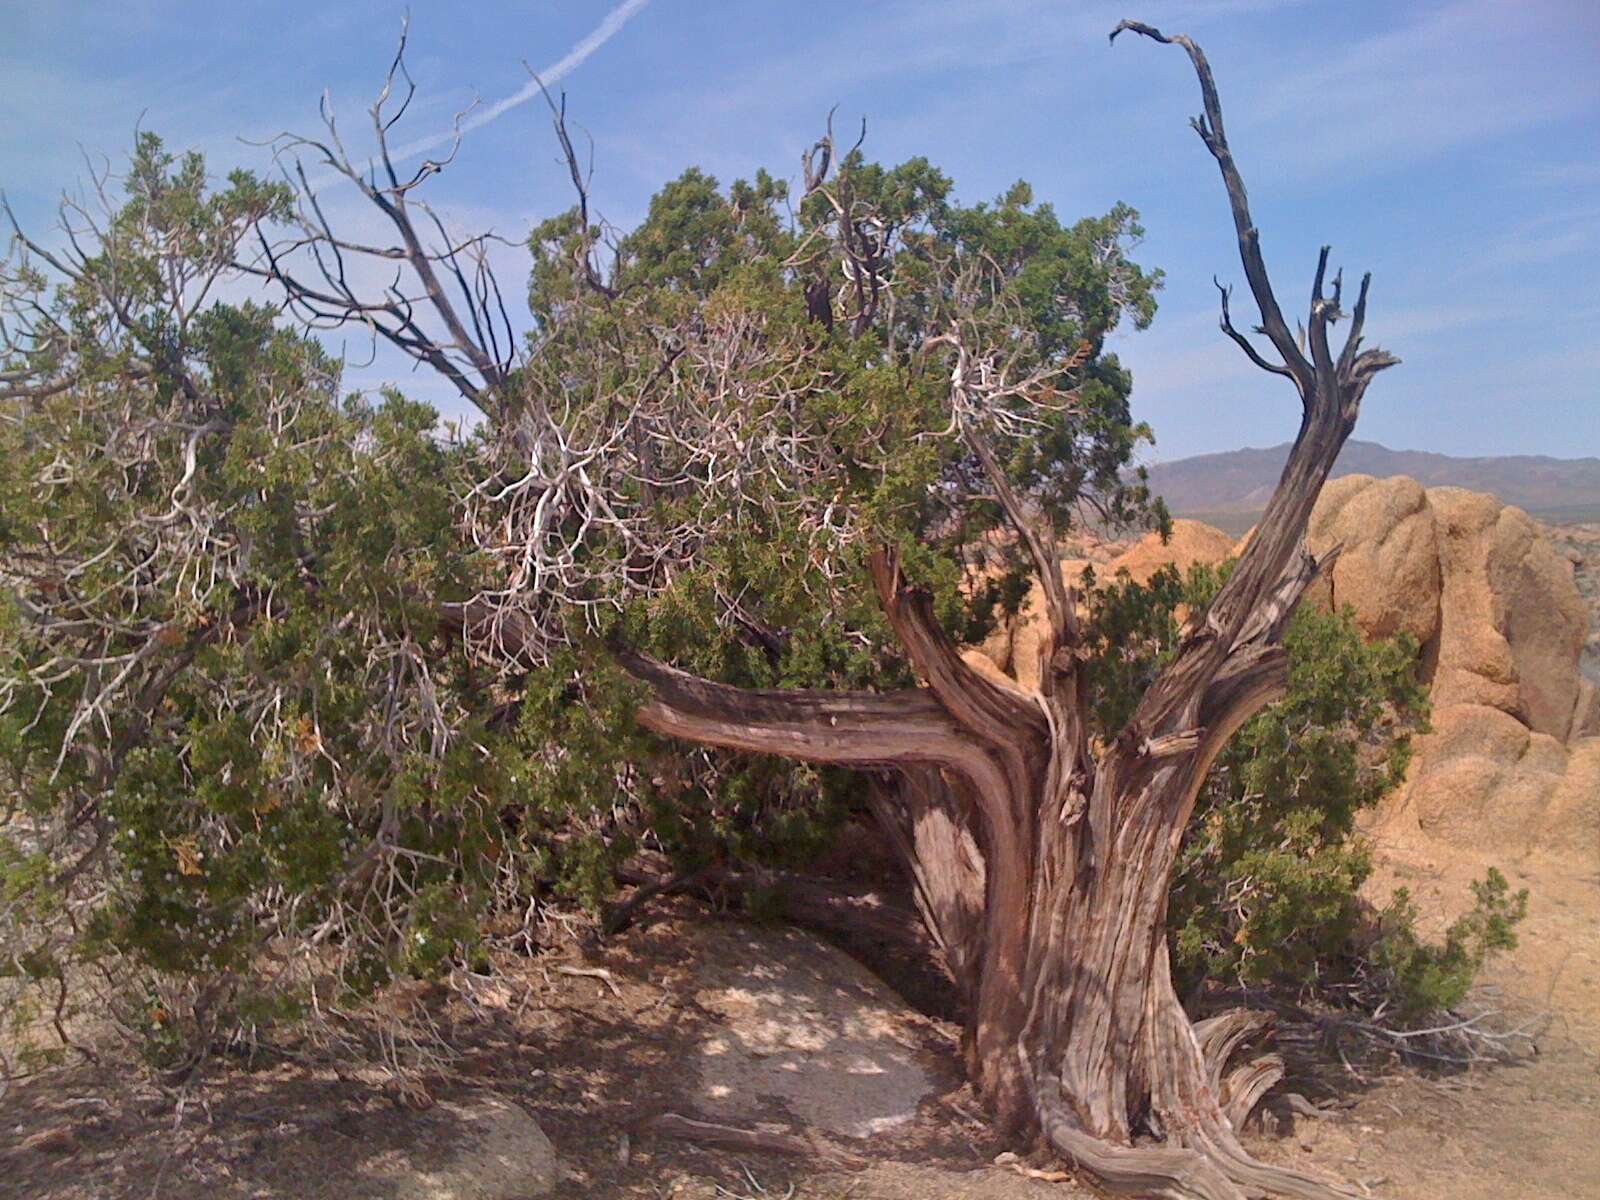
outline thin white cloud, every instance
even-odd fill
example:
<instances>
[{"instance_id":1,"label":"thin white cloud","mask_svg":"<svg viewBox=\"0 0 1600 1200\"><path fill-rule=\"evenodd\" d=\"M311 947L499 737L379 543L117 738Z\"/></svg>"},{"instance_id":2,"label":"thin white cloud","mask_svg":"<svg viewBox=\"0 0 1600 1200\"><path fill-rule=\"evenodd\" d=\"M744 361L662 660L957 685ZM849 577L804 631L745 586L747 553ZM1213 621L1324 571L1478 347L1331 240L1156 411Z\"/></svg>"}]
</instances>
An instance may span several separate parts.
<instances>
[{"instance_id":1,"label":"thin white cloud","mask_svg":"<svg viewBox=\"0 0 1600 1200\"><path fill-rule=\"evenodd\" d=\"M572 47L566 55L540 72L518 91L471 115L460 123L461 134L480 128L540 95L540 86L549 87L559 82L579 67L618 33L628 21L646 6L649 0L625 0L607 14L597 27ZM407 143L392 153L397 164L451 142L458 136L453 129Z\"/></svg>"},{"instance_id":2,"label":"thin white cloud","mask_svg":"<svg viewBox=\"0 0 1600 1200\"><path fill-rule=\"evenodd\" d=\"M1306 177L1361 174L1414 165L1432 155L1475 145L1594 109L1599 92L1579 65L1597 29L1594 13L1556 0L1450 0L1414 13L1400 5L1401 22L1331 55L1301 53L1292 62L1292 69L1271 76L1251 106L1241 109L1241 124L1272 145L1278 170L1290 167Z\"/></svg>"},{"instance_id":3,"label":"thin white cloud","mask_svg":"<svg viewBox=\"0 0 1600 1200\"><path fill-rule=\"evenodd\" d=\"M1600 162L1586 161L1575 161L1537 165L1526 170L1516 181L1534 186L1561 188L1583 188L1600 186Z\"/></svg>"}]
</instances>

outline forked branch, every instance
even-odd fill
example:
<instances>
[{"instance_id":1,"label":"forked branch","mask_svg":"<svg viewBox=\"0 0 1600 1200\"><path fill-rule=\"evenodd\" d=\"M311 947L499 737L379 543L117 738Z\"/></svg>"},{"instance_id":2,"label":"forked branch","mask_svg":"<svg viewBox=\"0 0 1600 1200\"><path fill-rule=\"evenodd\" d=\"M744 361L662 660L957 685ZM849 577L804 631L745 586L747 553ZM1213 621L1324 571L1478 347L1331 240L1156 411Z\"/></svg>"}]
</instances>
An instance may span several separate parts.
<instances>
[{"instance_id":1,"label":"forked branch","mask_svg":"<svg viewBox=\"0 0 1600 1200\"><path fill-rule=\"evenodd\" d=\"M1142 22L1122 21L1112 32L1112 39L1125 30L1184 49L1194 67L1202 93L1203 112L1191 122L1220 168L1232 211L1242 265L1261 316L1259 330L1270 341L1282 363L1270 361L1232 324L1228 289L1219 284L1222 330L1260 369L1292 379L1303 403L1304 419L1282 475L1254 536L1235 570L1210 607L1189 646L1148 693L1140 713L1152 729L1163 729L1206 689L1231 654L1280 642L1288 619L1313 577L1332 560L1316 561L1303 550L1303 536L1315 500L1354 425L1365 388L1376 373L1399 361L1383 351L1359 348L1370 278L1363 278L1350 333L1336 360L1329 343L1329 328L1342 317L1342 276L1327 279L1329 249L1321 249L1314 277L1304 346L1290 332L1270 281L1242 179L1228 142L1215 82L1204 52L1186 35L1168 35Z\"/></svg>"},{"instance_id":2,"label":"forked branch","mask_svg":"<svg viewBox=\"0 0 1600 1200\"><path fill-rule=\"evenodd\" d=\"M273 140L274 154L289 161L284 174L300 198L299 233L274 242L258 229L259 257L236 265L283 288L289 308L312 328L333 329L357 324L445 376L463 397L490 417L497 415L516 352L516 337L488 254L492 233L453 239L430 207L411 196L417 187L452 164L462 140L462 122L471 108L456 115L449 152L441 159L427 158L409 176L402 176L388 139L416 92L405 66L406 26L378 97L369 112L376 150L375 160L358 166L347 152L327 97L321 106L325 134L321 139L284 134ZM305 151L332 175L347 179L383 216L397 240L389 246L349 241L335 233L318 192L320 181L310 178L298 156ZM386 285L371 285L363 278L377 268L392 276ZM433 228L427 235L419 230L419 216Z\"/></svg>"},{"instance_id":3,"label":"forked branch","mask_svg":"<svg viewBox=\"0 0 1600 1200\"><path fill-rule=\"evenodd\" d=\"M535 72L528 68L530 75L538 86L551 114L552 123L577 197L577 229L579 243L575 256L574 268L586 286L608 299L615 299L618 294L615 288L606 282L594 258L594 244L589 204L592 163L586 165L580 162L567 125L566 96L562 94L558 103Z\"/></svg>"}]
</instances>

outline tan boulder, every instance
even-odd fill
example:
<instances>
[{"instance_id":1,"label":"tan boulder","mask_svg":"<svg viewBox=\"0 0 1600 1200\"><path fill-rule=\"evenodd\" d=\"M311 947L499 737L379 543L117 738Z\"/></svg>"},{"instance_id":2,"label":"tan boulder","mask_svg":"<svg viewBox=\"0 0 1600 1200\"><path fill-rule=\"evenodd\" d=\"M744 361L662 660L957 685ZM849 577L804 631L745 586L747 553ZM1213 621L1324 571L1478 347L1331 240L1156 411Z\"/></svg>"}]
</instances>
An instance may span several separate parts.
<instances>
[{"instance_id":1,"label":"tan boulder","mask_svg":"<svg viewBox=\"0 0 1600 1200\"><path fill-rule=\"evenodd\" d=\"M1526 514L1485 495L1456 488L1433 488L1427 495L1437 523L1443 585L1437 665L1431 691L1435 705L1470 703L1490 705L1519 718L1532 730L1566 740L1572 733L1580 695L1578 663L1588 621L1569 566Z\"/></svg>"},{"instance_id":2,"label":"tan boulder","mask_svg":"<svg viewBox=\"0 0 1600 1200\"><path fill-rule=\"evenodd\" d=\"M1526 515L1490 496L1453 488L1425 489L1413 479L1358 476L1335 479L1325 487L1308 525L1307 543L1315 554L1341 544L1341 557L1309 597L1310 602L1353 609L1359 627L1367 638L1409 633L1418 640L1433 709L1432 731L1418 739L1406 784L1366 824L1378 836L1448 854L1459 850L1514 861L1530 854L1579 855L1592 865L1600 851L1600 736L1600 692L1578 673L1589 618L1573 579L1572 565ZM1238 541L1196 520L1177 520L1167 544L1149 534L1108 562L1063 561L1063 578L1075 584L1090 564L1103 581L1122 571L1143 584L1163 565L1214 564L1244 552L1251 535ZM988 677L1037 689L1043 600L1036 584L1015 621L968 654L968 661Z\"/></svg>"},{"instance_id":3,"label":"tan boulder","mask_svg":"<svg viewBox=\"0 0 1600 1200\"><path fill-rule=\"evenodd\" d=\"M1332 568L1315 586L1309 600L1335 610L1350 606L1360 629L1368 638L1391 637L1404 632L1426 645L1437 633L1440 621L1441 573L1436 526L1425 488L1405 476L1381 480L1356 474L1332 481L1324 489L1308 525L1307 546L1315 554L1323 554L1336 544L1343 547Z\"/></svg>"},{"instance_id":4,"label":"tan boulder","mask_svg":"<svg viewBox=\"0 0 1600 1200\"><path fill-rule=\"evenodd\" d=\"M1434 708L1431 719L1431 732L1417 739L1415 744L1418 756L1434 763L1463 757L1482 756L1505 762L1518 762L1528 750L1532 735L1529 729L1513 716L1493 707L1471 704L1457 704Z\"/></svg>"},{"instance_id":5,"label":"tan boulder","mask_svg":"<svg viewBox=\"0 0 1600 1200\"><path fill-rule=\"evenodd\" d=\"M1331 571L1308 593L1308 601L1328 607L1352 607L1363 634L1373 638L1408 632L1421 643L1435 705L1485 705L1515 716L1532 730L1565 740L1600 722L1600 704L1583 688L1577 662L1589 621L1567 560L1527 515L1489 495L1456 488L1425 489L1413 479L1351 475L1327 483L1308 524L1307 545L1316 554L1343 547Z\"/></svg>"},{"instance_id":6,"label":"tan boulder","mask_svg":"<svg viewBox=\"0 0 1600 1200\"><path fill-rule=\"evenodd\" d=\"M1016 624L1014 620L1001 622L988 637L978 644L963 651L962 657L976 666L975 658L982 658L996 670L1003 674L1011 669L1012 657L1012 644Z\"/></svg>"},{"instance_id":7,"label":"tan boulder","mask_svg":"<svg viewBox=\"0 0 1600 1200\"><path fill-rule=\"evenodd\" d=\"M963 662L979 674L992 682L1015 690L1019 686L1015 681L990 654L984 647L964 649L960 655Z\"/></svg>"},{"instance_id":8,"label":"tan boulder","mask_svg":"<svg viewBox=\"0 0 1600 1200\"><path fill-rule=\"evenodd\" d=\"M1379 841L1406 847L1431 846L1434 852L1470 851L1490 861L1514 862L1532 854L1574 857L1592 866L1600 852L1600 738L1582 738L1569 743L1530 729L1513 715L1491 705L1451 704L1434 710L1431 732L1416 739L1415 753L1406 784L1366 824Z\"/></svg>"},{"instance_id":9,"label":"tan boulder","mask_svg":"<svg viewBox=\"0 0 1600 1200\"><path fill-rule=\"evenodd\" d=\"M1600 859L1600 737L1587 737L1571 744L1566 768L1549 802L1541 840L1545 848L1562 855L1576 858L1591 872Z\"/></svg>"},{"instance_id":10,"label":"tan boulder","mask_svg":"<svg viewBox=\"0 0 1600 1200\"><path fill-rule=\"evenodd\" d=\"M1342 542L1341 556L1313 601L1354 608L1362 632L1371 638L1407 630L1421 641L1433 712L1431 733L1418 739L1407 782L1370 824L1380 837L1515 859L1537 853L1593 855L1600 842L1600 796L1596 796L1596 744L1582 738L1600 719L1600 702L1577 672L1587 620L1568 562L1525 514L1487 495L1454 488L1424 489L1412 480L1349 476L1325 487L1307 531L1313 553Z\"/></svg>"},{"instance_id":11,"label":"tan boulder","mask_svg":"<svg viewBox=\"0 0 1600 1200\"><path fill-rule=\"evenodd\" d=\"M1162 566L1173 565L1183 574L1194 564L1215 565L1230 557L1235 540L1224 532L1202 522L1186 519L1173 520L1170 538L1163 544L1158 533L1148 533L1106 565L1105 574L1108 579L1125 570L1136 583L1145 584Z\"/></svg>"}]
</instances>

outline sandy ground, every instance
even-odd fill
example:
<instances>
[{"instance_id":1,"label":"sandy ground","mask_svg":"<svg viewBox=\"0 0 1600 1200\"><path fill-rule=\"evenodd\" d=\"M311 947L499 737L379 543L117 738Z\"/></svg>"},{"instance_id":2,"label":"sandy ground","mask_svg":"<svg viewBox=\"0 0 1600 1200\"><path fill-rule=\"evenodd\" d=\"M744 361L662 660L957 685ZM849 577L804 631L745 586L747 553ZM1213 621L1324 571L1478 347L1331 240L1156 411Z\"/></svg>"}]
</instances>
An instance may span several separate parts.
<instances>
[{"instance_id":1,"label":"sandy ground","mask_svg":"<svg viewBox=\"0 0 1600 1200\"><path fill-rule=\"evenodd\" d=\"M396 1155L445 1157L461 1135L450 1114L482 1102L514 1104L537 1121L559 1153L567 1177L552 1194L601 1200L1015 1200L1096 1194L1079 1181L1025 1177L1060 1166L1043 1157L1007 1162L956 1072L954 1027L907 1010L871 974L792 932L711 918L686 903L666 906L615 943L581 957L574 951L514 963L473 1012L451 1007L438 1013L462 1058L428 1085L429 1096L399 1096L375 1077L286 1065L219 1072L175 1109L172 1098L120 1071L83 1066L15 1083L0 1103L0 1196L41 1200L161 1200L184 1197L401 1200L392 1176ZM1286 1085L1331 1110L1327 1119L1284 1118L1248 1135L1258 1155L1328 1171L1384 1196L1439 1200L1600 1196L1600 876L1526 863L1520 879L1536 896L1521 950L1490 973L1491 996L1515 1017L1548 1007L1553 1016L1535 1055L1520 1063L1436 1074L1347 1046L1343 1065L1313 1031L1286 1027L1280 1044L1292 1071ZM640 1129L666 1110L772 1131L810 1130L816 1151L800 1158L709 1150ZM1379 886L1401 881L1442 909L1473 874L1471 865L1388 861ZM612 980L565 973L559 968L606 969ZM449 1194L517 1197L506 1190Z\"/></svg>"}]
</instances>

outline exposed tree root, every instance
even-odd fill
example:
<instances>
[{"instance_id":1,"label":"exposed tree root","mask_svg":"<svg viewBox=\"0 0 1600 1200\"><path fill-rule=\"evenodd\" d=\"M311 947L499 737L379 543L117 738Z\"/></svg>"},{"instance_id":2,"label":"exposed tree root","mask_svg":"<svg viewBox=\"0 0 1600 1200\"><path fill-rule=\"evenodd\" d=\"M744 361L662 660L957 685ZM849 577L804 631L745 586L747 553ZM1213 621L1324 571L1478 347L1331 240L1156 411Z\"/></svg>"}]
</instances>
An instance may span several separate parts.
<instances>
[{"instance_id":1,"label":"exposed tree root","mask_svg":"<svg viewBox=\"0 0 1600 1200\"><path fill-rule=\"evenodd\" d=\"M1217 1095L1224 1114L1235 1129L1242 1129L1247 1118L1253 1112L1264 1096L1283 1076L1285 1067L1282 1058L1275 1054L1268 1054L1255 1059L1231 1072L1223 1082Z\"/></svg>"},{"instance_id":2,"label":"exposed tree root","mask_svg":"<svg viewBox=\"0 0 1600 1200\"><path fill-rule=\"evenodd\" d=\"M1230 1125L1239 1130L1267 1092L1284 1076L1284 1062L1277 1054L1263 1055L1225 1074L1229 1061L1244 1042L1271 1029L1273 1014L1258 1010L1234 1009L1195 1024L1194 1035L1205 1063L1210 1087Z\"/></svg>"},{"instance_id":3,"label":"exposed tree root","mask_svg":"<svg viewBox=\"0 0 1600 1200\"><path fill-rule=\"evenodd\" d=\"M1248 1194L1233 1183L1215 1162L1203 1153L1182 1148L1119 1146L1079 1129L1067 1108L1057 1100L1040 1104L1041 1129L1054 1147L1114 1192L1163 1200L1243 1200Z\"/></svg>"},{"instance_id":4,"label":"exposed tree root","mask_svg":"<svg viewBox=\"0 0 1600 1200\"><path fill-rule=\"evenodd\" d=\"M1032 1067L1026 1071L1042 1131L1054 1147L1115 1192L1164 1200L1253 1200L1257 1197L1289 1197L1298 1200L1350 1200L1363 1195L1343 1185L1254 1159L1239 1142L1236 1131L1268 1089L1283 1076L1283 1061L1276 1055L1263 1055L1229 1073L1229 1059L1250 1039L1269 1030L1273 1018L1268 1012L1235 1009L1191 1026L1171 993L1154 1001L1148 1047L1154 1064L1150 1122L1165 1140L1149 1145L1124 1144L1088 1131L1054 1079Z\"/></svg>"},{"instance_id":5,"label":"exposed tree root","mask_svg":"<svg viewBox=\"0 0 1600 1200\"><path fill-rule=\"evenodd\" d=\"M1298 1200L1354 1200L1363 1194L1303 1173L1259 1161L1245 1151L1230 1128L1222 1125L1210 1131L1190 1130L1182 1139L1151 1146L1122 1146L1083 1131L1064 1102L1040 1094L1041 1128L1053 1146L1111 1190L1123 1194L1167 1200L1253 1200L1258 1197L1289 1197Z\"/></svg>"},{"instance_id":6,"label":"exposed tree root","mask_svg":"<svg viewBox=\"0 0 1600 1200\"><path fill-rule=\"evenodd\" d=\"M860 1159L808 1138L776 1132L744 1129L733 1126L696 1120L673 1112L665 1112L649 1119L638 1126L642 1131L725 1149L766 1153L819 1160L843 1169L859 1169L865 1165Z\"/></svg>"}]
</instances>

